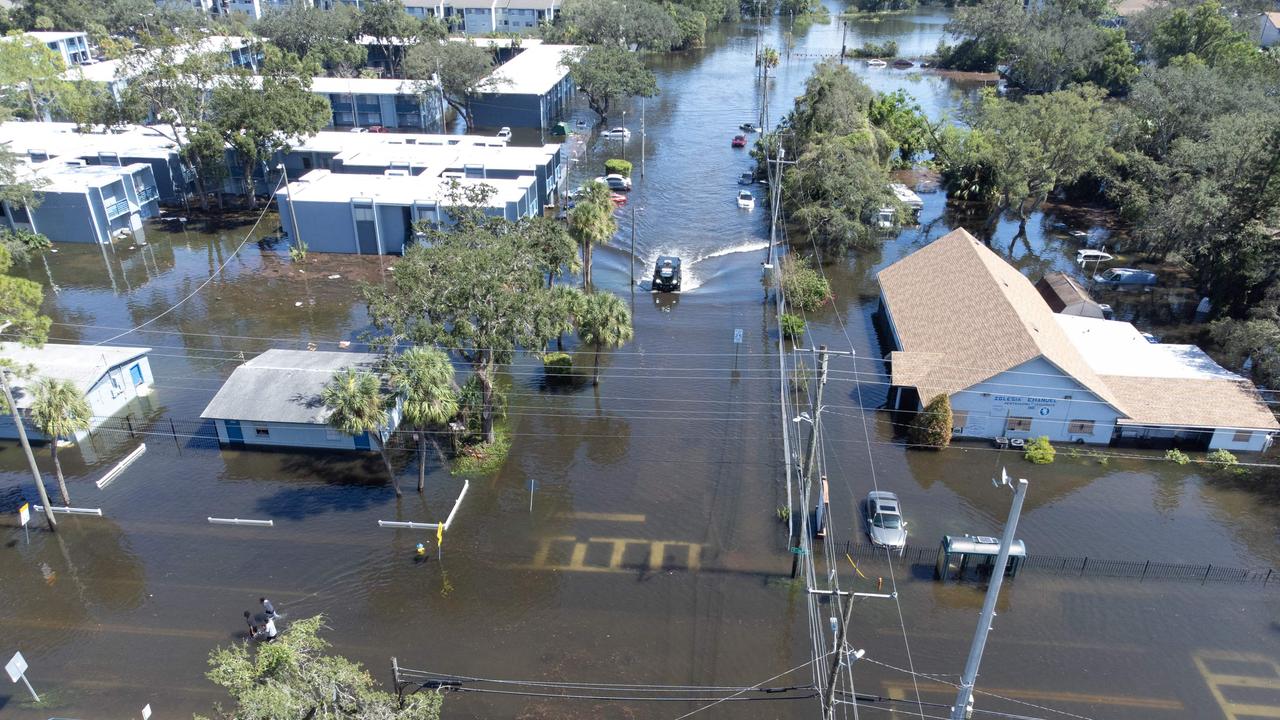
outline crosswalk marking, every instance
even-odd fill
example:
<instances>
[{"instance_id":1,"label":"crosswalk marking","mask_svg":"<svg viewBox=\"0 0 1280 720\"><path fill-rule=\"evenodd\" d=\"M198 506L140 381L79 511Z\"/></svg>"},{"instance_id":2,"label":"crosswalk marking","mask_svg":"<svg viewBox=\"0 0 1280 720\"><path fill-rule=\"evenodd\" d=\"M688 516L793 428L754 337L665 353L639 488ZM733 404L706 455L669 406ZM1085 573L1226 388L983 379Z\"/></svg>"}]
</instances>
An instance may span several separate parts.
<instances>
[{"instance_id":1,"label":"crosswalk marking","mask_svg":"<svg viewBox=\"0 0 1280 720\"><path fill-rule=\"evenodd\" d=\"M531 563L528 567L532 569L583 572L603 572L626 573L633 572L638 568L625 566L626 555L629 548L636 546L642 552L647 549L643 556L648 571L655 572L680 566L679 560L683 554L683 568L693 572L701 568L702 544L682 541L634 538L592 537L582 540L575 536L551 536L539 540ZM593 548L607 548L607 560L605 564L595 564L588 562L588 555ZM552 558L553 550L557 551L556 558L564 557L563 552L568 551L567 563ZM667 558L670 549L673 561L668 565Z\"/></svg>"},{"instance_id":2,"label":"crosswalk marking","mask_svg":"<svg viewBox=\"0 0 1280 720\"><path fill-rule=\"evenodd\" d=\"M1265 655L1232 651L1214 651L1206 650L1193 653L1194 662L1227 720L1243 720L1249 718L1280 718L1280 665ZM1274 691L1269 698L1266 693L1250 692L1248 701L1233 699L1232 695L1239 699L1239 689ZM1270 704L1258 700L1271 700ZM1226 668L1231 672L1222 672Z\"/></svg>"}]
</instances>

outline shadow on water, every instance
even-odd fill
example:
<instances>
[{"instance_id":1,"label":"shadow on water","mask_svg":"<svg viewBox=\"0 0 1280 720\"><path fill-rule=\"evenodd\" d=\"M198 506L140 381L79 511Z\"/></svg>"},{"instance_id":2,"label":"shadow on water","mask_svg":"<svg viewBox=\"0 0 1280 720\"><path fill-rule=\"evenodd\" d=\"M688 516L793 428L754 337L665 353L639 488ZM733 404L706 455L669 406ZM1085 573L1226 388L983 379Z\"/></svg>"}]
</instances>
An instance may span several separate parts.
<instances>
[{"instance_id":1,"label":"shadow on water","mask_svg":"<svg viewBox=\"0 0 1280 720\"><path fill-rule=\"evenodd\" d=\"M294 484L278 489L274 494L258 499L256 505L259 511L269 517L296 520L332 512L361 512L385 503L393 497L393 490L389 485L381 458L372 452L354 455L298 454L294 451L273 453L284 458L280 465L279 477L293 480ZM409 478L397 476L401 482L407 482Z\"/></svg>"}]
</instances>

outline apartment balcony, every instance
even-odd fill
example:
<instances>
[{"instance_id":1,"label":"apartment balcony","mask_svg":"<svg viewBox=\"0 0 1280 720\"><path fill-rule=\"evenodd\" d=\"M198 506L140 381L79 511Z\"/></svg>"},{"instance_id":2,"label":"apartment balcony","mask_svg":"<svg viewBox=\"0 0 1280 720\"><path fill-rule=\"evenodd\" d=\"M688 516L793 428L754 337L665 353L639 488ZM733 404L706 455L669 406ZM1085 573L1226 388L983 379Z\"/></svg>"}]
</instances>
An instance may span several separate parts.
<instances>
[{"instance_id":1,"label":"apartment balcony","mask_svg":"<svg viewBox=\"0 0 1280 720\"><path fill-rule=\"evenodd\" d=\"M106 216L110 220L129 213L130 211L130 204L127 199L123 199L110 204L106 208Z\"/></svg>"},{"instance_id":2,"label":"apartment balcony","mask_svg":"<svg viewBox=\"0 0 1280 720\"><path fill-rule=\"evenodd\" d=\"M158 190L152 186L146 186L138 189L139 202L145 203L158 198Z\"/></svg>"}]
</instances>

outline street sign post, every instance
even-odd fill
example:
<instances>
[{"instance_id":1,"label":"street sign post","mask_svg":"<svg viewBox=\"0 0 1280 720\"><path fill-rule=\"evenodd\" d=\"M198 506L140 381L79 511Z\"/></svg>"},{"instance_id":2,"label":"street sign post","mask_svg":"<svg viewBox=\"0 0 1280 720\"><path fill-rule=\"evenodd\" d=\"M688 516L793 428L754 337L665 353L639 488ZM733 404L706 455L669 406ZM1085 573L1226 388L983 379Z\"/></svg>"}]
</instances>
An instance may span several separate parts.
<instances>
[{"instance_id":1,"label":"street sign post","mask_svg":"<svg viewBox=\"0 0 1280 720\"><path fill-rule=\"evenodd\" d=\"M735 328L734 333L734 339L733 341L735 345L742 344L743 340L743 329L739 328Z\"/></svg>"},{"instance_id":2,"label":"street sign post","mask_svg":"<svg viewBox=\"0 0 1280 720\"><path fill-rule=\"evenodd\" d=\"M148 703L142 710L142 720L149 720L152 714L151 707Z\"/></svg>"},{"instance_id":3,"label":"street sign post","mask_svg":"<svg viewBox=\"0 0 1280 720\"><path fill-rule=\"evenodd\" d=\"M5 666L6 671L12 682L17 683L20 679L26 687L35 702L39 703L40 699L25 676L25 672L29 666L19 650Z\"/></svg>"},{"instance_id":4,"label":"street sign post","mask_svg":"<svg viewBox=\"0 0 1280 720\"><path fill-rule=\"evenodd\" d=\"M24 502L19 509L20 521L24 531L26 542L29 546L29 533L28 526L30 519L30 504Z\"/></svg>"},{"instance_id":5,"label":"street sign post","mask_svg":"<svg viewBox=\"0 0 1280 720\"><path fill-rule=\"evenodd\" d=\"M537 484L536 480L532 478L528 480L528 487L530 495L530 503L529 510L532 514L533 506L533 502L534 492L536 488Z\"/></svg>"}]
</instances>

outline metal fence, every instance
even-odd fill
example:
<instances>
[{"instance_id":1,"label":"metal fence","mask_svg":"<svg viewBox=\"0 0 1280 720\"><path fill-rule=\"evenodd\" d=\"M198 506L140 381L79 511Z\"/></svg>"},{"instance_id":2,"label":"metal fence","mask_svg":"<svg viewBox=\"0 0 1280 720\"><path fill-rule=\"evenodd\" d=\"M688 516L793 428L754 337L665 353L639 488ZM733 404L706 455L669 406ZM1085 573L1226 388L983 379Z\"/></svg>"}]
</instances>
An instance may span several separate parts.
<instances>
[{"instance_id":1,"label":"metal fence","mask_svg":"<svg viewBox=\"0 0 1280 720\"><path fill-rule=\"evenodd\" d=\"M1273 568L1246 569L1210 564L1183 564L1144 560L1120 560L1083 556L1062 556L1029 554L1025 558L1020 571L1063 576L1119 578L1140 580L1189 581L1202 583L1227 583L1268 585L1273 576ZM918 546L905 548L900 551L887 551L883 548L867 544L855 544L850 541L845 544L844 551L857 562L886 562L886 553L890 553L895 564L927 567L931 574L939 553L938 547ZM1280 573L1275 578L1280 582Z\"/></svg>"}]
</instances>

